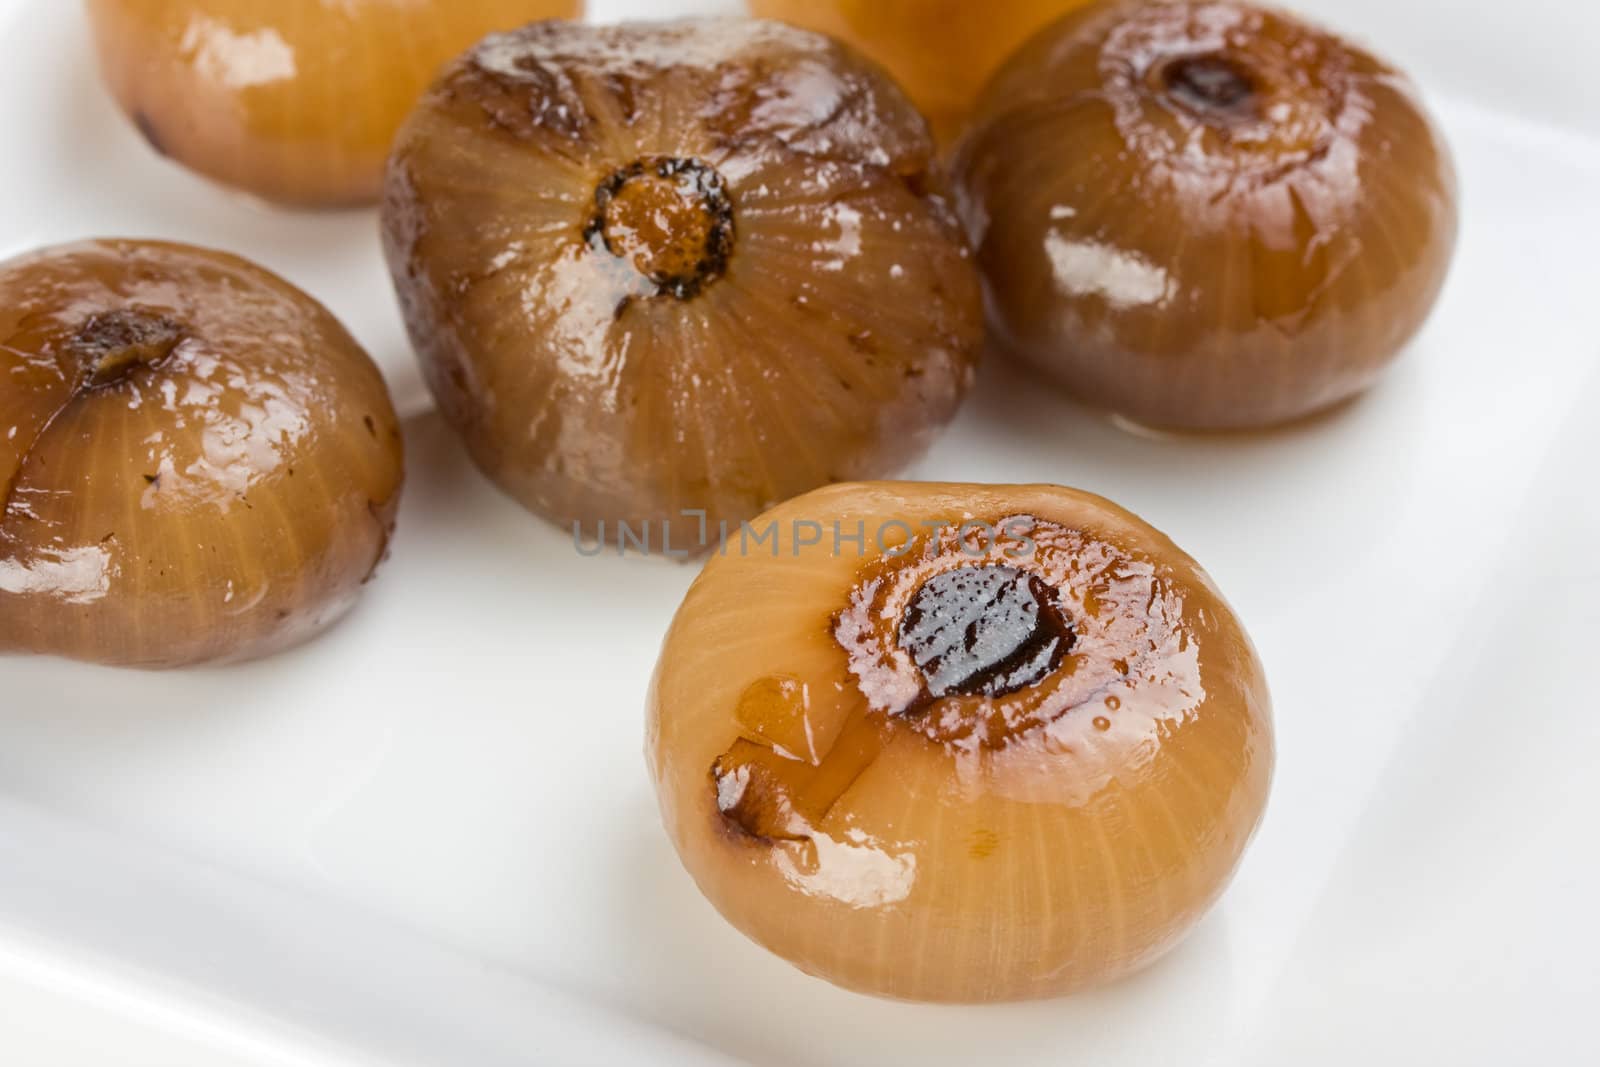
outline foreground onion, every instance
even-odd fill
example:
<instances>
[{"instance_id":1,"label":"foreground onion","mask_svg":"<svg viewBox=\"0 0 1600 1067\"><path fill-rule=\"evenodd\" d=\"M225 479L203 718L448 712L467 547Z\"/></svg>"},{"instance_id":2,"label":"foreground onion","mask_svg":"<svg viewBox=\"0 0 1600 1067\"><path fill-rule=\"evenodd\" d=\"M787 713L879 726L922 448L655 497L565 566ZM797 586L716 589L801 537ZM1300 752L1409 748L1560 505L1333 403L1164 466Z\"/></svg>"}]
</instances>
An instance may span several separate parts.
<instances>
[{"instance_id":1,"label":"foreground onion","mask_svg":"<svg viewBox=\"0 0 1600 1067\"><path fill-rule=\"evenodd\" d=\"M979 281L954 217L940 197L927 124L876 66L823 37L766 21L712 20L613 27L544 23L487 39L445 72L398 136L382 211L387 253L410 332L441 410L484 470L527 508L562 522L680 523L684 510L704 510L710 525L752 517L770 504L830 481L884 475L918 455L953 413L970 380L983 332Z\"/></svg>"},{"instance_id":2,"label":"foreground onion","mask_svg":"<svg viewBox=\"0 0 1600 1067\"><path fill-rule=\"evenodd\" d=\"M1076 12L1036 36L987 87L959 164L963 211L979 249L998 340L1091 403L1157 426L1200 429L1249 428L1292 420L1343 401L1369 386L1425 321L1445 278L1458 226L1455 179L1447 148L1407 80L1372 55L1288 17L1228 0L1111 0Z\"/></svg>"},{"instance_id":3,"label":"foreground onion","mask_svg":"<svg viewBox=\"0 0 1600 1067\"><path fill-rule=\"evenodd\" d=\"M250 263L222 253L151 242L103 241L51 249L0 264L0 651L31 651L111 664L160 667L261 655L309 637L347 610L386 552L402 481L401 437L386 388L370 359L329 313L308 296Z\"/></svg>"},{"instance_id":4,"label":"foreground onion","mask_svg":"<svg viewBox=\"0 0 1600 1067\"><path fill-rule=\"evenodd\" d=\"M942 140L950 141L958 134L986 80L1004 60L1034 32L1087 0L818 0L751 0L750 9L757 15L784 20L846 40L883 64L900 82L931 121Z\"/></svg>"},{"instance_id":5,"label":"foreground onion","mask_svg":"<svg viewBox=\"0 0 1600 1067\"><path fill-rule=\"evenodd\" d=\"M992 1001L1059 995L1124 976L1170 949L1224 888L1264 809L1273 759L1268 691L1248 637L1205 573L1158 531L1105 500L1064 488L878 483L834 486L794 500L761 517L705 567L669 629L649 698L648 755L666 825L684 863L715 907L749 936L808 972L858 991L922 1001Z\"/></svg>"},{"instance_id":6,"label":"foreground onion","mask_svg":"<svg viewBox=\"0 0 1600 1067\"><path fill-rule=\"evenodd\" d=\"M488 31L513 27L534 18L579 14L580 0L242 0L88 0L104 77L126 113L158 151L209 177L275 201L308 206L336 206L377 200L383 164L395 131L439 66Z\"/></svg>"}]
</instances>

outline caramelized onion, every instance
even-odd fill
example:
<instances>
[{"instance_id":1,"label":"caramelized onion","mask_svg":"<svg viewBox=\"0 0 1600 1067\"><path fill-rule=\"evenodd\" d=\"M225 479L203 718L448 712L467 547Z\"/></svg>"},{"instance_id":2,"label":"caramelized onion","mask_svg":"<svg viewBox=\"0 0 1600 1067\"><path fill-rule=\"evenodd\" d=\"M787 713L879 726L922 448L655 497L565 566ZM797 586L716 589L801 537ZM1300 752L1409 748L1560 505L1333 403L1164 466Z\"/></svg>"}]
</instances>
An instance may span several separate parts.
<instances>
[{"instance_id":1,"label":"caramelized onion","mask_svg":"<svg viewBox=\"0 0 1600 1067\"><path fill-rule=\"evenodd\" d=\"M339 206L377 200L383 165L396 129L441 65L488 31L513 27L534 18L580 14L580 0L170 0L88 0L104 77L126 114L155 149L199 173L273 201L306 206Z\"/></svg>"},{"instance_id":2,"label":"caramelized onion","mask_svg":"<svg viewBox=\"0 0 1600 1067\"><path fill-rule=\"evenodd\" d=\"M959 133L984 83L1003 61L1033 33L1087 0L809 0L750 0L753 14L780 19L848 41L884 65L928 116L943 142L952 141Z\"/></svg>"},{"instance_id":3,"label":"caramelized onion","mask_svg":"<svg viewBox=\"0 0 1600 1067\"><path fill-rule=\"evenodd\" d=\"M665 823L684 863L710 901L745 934L806 971L853 990L905 999L978 1002L1056 996L1115 979L1149 963L1174 946L1224 889L1264 809L1273 761L1270 703L1260 664L1238 620L1199 566L1151 526L1103 499L1059 487L874 483L833 486L786 503L751 524L778 541L733 542L706 565L670 627L650 692L647 751Z\"/></svg>"},{"instance_id":4,"label":"caramelized onion","mask_svg":"<svg viewBox=\"0 0 1600 1067\"><path fill-rule=\"evenodd\" d=\"M440 408L484 471L529 509L563 523L665 523L699 511L709 526L746 519L782 499L830 481L887 474L919 454L951 416L970 380L982 337L981 288L959 227L942 198L926 123L875 65L823 37L766 21L710 20L613 27L544 23L489 38L448 69L401 132L391 164L383 214L386 249L405 316Z\"/></svg>"},{"instance_id":5,"label":"caramelized onion","mask_svg":"<svg viewBox=\"0 0 1600 1067\"><path fill-rule=\"evenodd\" d=\"M0 264L0 650L45 653L117 665L160 667L258 656L303 640L344 614L387 551L402 482L401 433L385 386L371 360L328 312L307 295L252 264L222 253L154 242L100 241L45 250Z\"/></svg>"},{"instance_id":6,"label":"caramelized onion","mask_svg":"<svg viewBox=\"0 0 1600 1067\"><path fill-rule=\"evenodd\" d=\"M1251 428L1289 421L1336 404L1367 388L1422 326L1445 280L1457 227L1456 185L1448 149L1407 79L1373 55L1289 17L1230 0L1108 0L1069 15L1029 41L987 88L958 163L962 209L978 248L997 340L1090 403L1155 426L1207 430Z\"/></svg>"}]
</instances>

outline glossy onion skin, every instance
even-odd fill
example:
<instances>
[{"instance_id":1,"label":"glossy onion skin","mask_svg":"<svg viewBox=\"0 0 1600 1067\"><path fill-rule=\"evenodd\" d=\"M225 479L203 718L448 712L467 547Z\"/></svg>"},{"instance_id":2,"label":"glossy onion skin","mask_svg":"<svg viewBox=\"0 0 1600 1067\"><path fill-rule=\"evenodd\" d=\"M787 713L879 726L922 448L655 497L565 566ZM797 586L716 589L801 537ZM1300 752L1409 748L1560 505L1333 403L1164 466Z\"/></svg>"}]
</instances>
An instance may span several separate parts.
<instances>
[{"instance_id":1,"label":"glossy onion skin","mask_svg":"<svg viewBox=\"0 0 1600 1067\"><path fill-rule=\"evenodd\" d=\"M1445 280L1457 233L1457 182L1447 146L1406 78L1371 54L1291 18L1236 2L1110 1L1073 13L1033 38L987 87L958 164L962 212L979 251L993 331L1000 343L1092 404L1157 427L1202 430L1248 429L1291 421L1337 404L1368 388L1422 326ZM1247 75L1257 90L1236 109L1191 107L1167 85L1164 73L1191 56L1223 57Z\"/></svg>"},{"instance_id":2,"label":"glossy onion skin","mask_svg":"<svg viewBox=\"0 0 1600 1067\"><path fill-rule=\"evenodd\" d=\"M1117 979L1171 949L1225 887L1263 812L1274 762L1270 702L1260 663L1245 632L1206 574L1159 532L1104 499L1059 487L875 483L828 487L781 506L752 525L776 524L783 538L777 553L734 545L708 562L669 629L648 698L647 754L665 824L683 862L709 900L741 931L803 970L855 991L918 1001L989 1002L1057 996ZM908 670L903 647L873 643L906 603L906 590L939 570L997 561L1049 575L1077 637L1069 657L1037 684L1002 697L949 695L914 711L894 703ZM991 539L978 559L950 550L951 529L973 519L1006 531L1006 517L1026 517L1041 533L1031 556L1015 540ZM758 777L740 778L746 765L797 777L752 827L744 813ZM822 524L822 542L793 552L789 532L795 522ZM835 521L846 535L866 529L866 551L833 542ZM884 560L875 544L878 530L905 552ZM927 523L953 524L936 535Z\"/></svg>"},{"instance_id":3,"label":"glossy onion skin","mask_svg":"<svg viewBox=\"0 0 1600 1067\"><path fill-rule=\"evenodd\" d=\"M344 614L386 553L402 486L402 448L397 418L377 368L331 314L305 294L258 267L228 254L156 242L98 241L44 250L0 266L0 652L44 653L113 665L158 668L258 656L300 642ZM162 362L132 365L125 375L93 380L75 344L94 323L130 313L171 323L176 344Z\"/></svg>"},{"instance_id":4,"label":"glossy onion skin","mask_svg":"<svg viewBox=\"0 0 1600 1067\"><path fill-rule=\"evenodd\" d=\"M534 18L579 15L580 0L119 0L87 0L104 78L124 111L157 150L201 174L272 201L304 207L337 207L375 202L379 196L383 167L394 133L438 68L488 31L513 27Z\"/></svg>"},{"instance_id":5,"label":"glossy onion skin","mask_svg":"<svg viewBox=\"0 0 1600 1067\"><path fill-rule=\"evenodd\" d=\"M838 0L751 0L750 11L759 16L779 19L839 38L866 52L889 70L931 121L942 142L951 143L958 136L985 82L1011 53L1037 31L1087 0Z\"/></svg>"},{"instance_id":6,"label":"glossy onion skin","mask_svg":"<svg viewBox=\"0 0 1600 1067\"><path fill-rule=\"evenodd\" d=\"M941 195L927 124L877 67L822 36L756 20L711 20L612 27L546 23L490 38L447 70L400 133L383 204L386 250L407 323L439 406L484 471L530 510L562 523L677 521L684 509L704 509L710 525L750 518L773 503L830 481L886 475L919 455L953 414L970 381L982 340L981 287L958 223ZM602 183L639 160L693 160L715 171L731 206L731 237L721 272L681 299L588 233Z\"/></svg>"}]
</instances>

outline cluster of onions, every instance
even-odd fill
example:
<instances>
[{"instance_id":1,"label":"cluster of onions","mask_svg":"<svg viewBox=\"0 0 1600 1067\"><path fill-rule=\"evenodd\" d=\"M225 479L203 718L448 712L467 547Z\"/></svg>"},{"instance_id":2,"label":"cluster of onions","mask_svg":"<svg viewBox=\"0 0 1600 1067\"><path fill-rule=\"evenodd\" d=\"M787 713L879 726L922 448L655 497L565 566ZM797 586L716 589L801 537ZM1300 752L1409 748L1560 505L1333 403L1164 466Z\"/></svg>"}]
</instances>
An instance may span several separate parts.
<instances>
[{"instance_id":1,"label":"cluster of onions","mask_svg":"<svg viewBox=\"0 0 1600 1067\"><path fill-rule=\"evenodd\" d=\"M1216 431L1271 426L1333 406L1368 387L1423 324L1443 284L1456 237L1456 187L1448 150L1408 81L1383 61L1325 32L1238 0L996 0L992 3L752 0L761 19L583 27L577 1L89 0L104 72L115 97L155 147L204 175L271 200L310 207L381 202L383 244L407 326L441 411L485 473L530 510L560 523L761 525L784 550L723 553L707 564L670 629L649 695L649 762L671 839L703 891L740 930L808 971L855 990L923 1001L986 1001L1057 995L1124 976L1168 951L1224 888L1262 815L1274 761L1268 691L1249 637L1203 570L1159 532L1106 500L1059 487L885 484L956 414L987 336L1089 403L1158 427ZM103 242L41 252L0 267L0 647L152 667L262 654L314 633L347 607L385 553L401 481L400 435L381 378L353 340L307 295L235 257L167 244Z\"/></svg>"}]
</instances>

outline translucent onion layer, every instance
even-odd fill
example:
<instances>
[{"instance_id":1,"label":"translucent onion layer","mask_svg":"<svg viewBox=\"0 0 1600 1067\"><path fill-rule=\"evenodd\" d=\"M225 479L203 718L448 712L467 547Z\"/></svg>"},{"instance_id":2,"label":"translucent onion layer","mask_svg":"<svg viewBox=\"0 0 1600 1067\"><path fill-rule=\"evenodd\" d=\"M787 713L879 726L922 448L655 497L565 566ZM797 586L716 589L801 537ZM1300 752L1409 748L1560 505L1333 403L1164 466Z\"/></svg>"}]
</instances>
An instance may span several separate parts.
<instances>
[{"instance_id":1,"label":"translucent onion layer","mask_svg":"<svg viewBox=\"0 0 1600 1067\"><path fill-rule=\"evenodd\" d=\"M928 117L943 141L952 141L960 132L984 83L1006 58L1034 32L1087 0L781 0L751 0L750 9L757 15L784 20L849 42L886 66Z\"/></svg>"},{"instance_id":2,"label":"translucent onion layer","mask_svg":"<svg viewBox=\"0 0 1600 1067\"><path fill-rule=\"evenodd\" d=\"M997 340L1088 402L1156 426L1205 430L1251 428L1293 420L1344 401L1371 385L1425 321L1445 280L1457 229L1456 183L1448 149L1408 81L1379 58L1289 17L1227 0L1108 0L1069 15L1028 42L987 87L958 164L962 211L978 249Z\"/></svg>"},{"instance_id":3,"label":"translucent onion layer","mask_svg":"<svg viewBox=\"0 0 1600 1067\"><path fill-rule=\"evenodd\" d=\"M306 639L346 612L387 552L403 476L400 431L385 385L372 361L334 318L312 298L260 268L227 254L155 242L99 241L46 250L0 264L0 650L45 653L115 665L166 667L263 655Z\"/></svg>"},{"instance_id":4,"label":"translucent onion layer","mask_svg":"<svg viewBox=\"0 0 1600 1067\"><path fill-rule=\"evenodd\" d=\"M215 180L285 204L322 207L366 203L378 199L384 162L396 129L441 65L489 31L511 28L536 18L580 15L582 0L193 0L87 0L104 76L122 108L156 150Z\"/></svg>"},{"instance_id":5,"label":"translucent onion layer","mask_svg":"<svg viewBox=\"0 0 1600 1067\"><path fill-rule=\"evenodd\" d=\"M1269 699L1261 667L1245 632L1206 574L1158 531L1103 499L1060 487L873 483L828 487L785 504L752 523L753 534L775 529L777 545L734 540L705 566L669 629L648 700L648 757L665 823L684 863L710 901L744 933L805 971L856 991L912 1000L978 1002L1055 996L1116 979L1169 951L1224 889L1263 811L1274 761Z\"/></svg>"},{"instance_id":6,"label":"translucent onion layer","mask_svg":"<svg viewBox=\"0 0 1600 1067\"><path fill-rule=\"evenodd\" d=\"M488 39L447 70L399 135L383 207L386 250L410 331L438 404L482 468L523 505L560 523L678 521L687 508L736 524L780 500L831 481L886 475L920 454L954 412L972 377L982 337L981 289L962 233L943 198L926 123L875 65L820 35L754 20L709 20L613 27L544 23Z\"/></svg>"}]
</instances>

